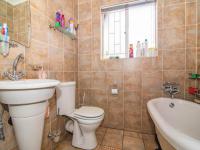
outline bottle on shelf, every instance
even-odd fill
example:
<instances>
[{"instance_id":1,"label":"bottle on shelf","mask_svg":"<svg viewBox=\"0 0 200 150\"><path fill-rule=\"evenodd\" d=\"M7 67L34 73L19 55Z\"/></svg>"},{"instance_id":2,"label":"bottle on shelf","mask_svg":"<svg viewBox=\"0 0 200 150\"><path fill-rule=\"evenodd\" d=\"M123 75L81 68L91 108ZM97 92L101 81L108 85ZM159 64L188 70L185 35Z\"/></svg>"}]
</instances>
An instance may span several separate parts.
<instances>
[{"instance_id":1,"label":"bottle on shelf","mask_svg":"<svg viewBox=\"0 0 200 150\"><path fill-rule=\"evenodd\" d=\"M59 9L56 13L55 22L55 27L60 27L61 25L61 11Z\"/></svg>"}]
</instances>

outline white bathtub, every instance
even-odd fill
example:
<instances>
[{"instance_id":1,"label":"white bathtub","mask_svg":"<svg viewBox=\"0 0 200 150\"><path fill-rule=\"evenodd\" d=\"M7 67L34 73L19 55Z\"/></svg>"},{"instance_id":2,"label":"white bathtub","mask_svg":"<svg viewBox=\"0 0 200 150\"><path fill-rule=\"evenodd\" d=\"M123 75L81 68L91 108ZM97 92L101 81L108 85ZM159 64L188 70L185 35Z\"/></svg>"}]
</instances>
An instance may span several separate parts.
<instances>
[{"instance_id":1,"label":"white bathtub","mask_svg":"<svg viewBox=\"0 0 200 150\"><path fill-rule=\"evenodd\" d=\"M200 105L190 102L178 99L162 98L157 98L148 102L147 106L151 117L154 122L156 129L169 144L175 148L173 149L180 150L200 150ZM172 104L173 102L174 106L172 109L170 106L171 102Z\"/></svg>"}]
</instances>

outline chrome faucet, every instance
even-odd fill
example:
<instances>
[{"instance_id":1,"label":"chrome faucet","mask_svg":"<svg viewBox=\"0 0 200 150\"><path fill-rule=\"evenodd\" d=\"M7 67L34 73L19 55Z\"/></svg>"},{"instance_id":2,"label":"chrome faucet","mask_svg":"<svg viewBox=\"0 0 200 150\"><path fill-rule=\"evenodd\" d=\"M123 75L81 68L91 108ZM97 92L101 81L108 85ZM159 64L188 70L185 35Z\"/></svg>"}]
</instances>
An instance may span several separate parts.
<instances>
[{"instance_id":1,"label":"chrome faucet","mask_svg":"<svg viewBox=\"0 0 200 150\"><path fill-rule=\"evenodd\" d=\"M25 75L22 71L17 72L17 67L20 60L24 60L24 58L23 54L19 54L15 59L13 63L12 71L8 71L4 72L3 76L8 78L9 79L14 81L19 80Z\"/></svg>"},{"instance_id":2,"label":"chrome faucet","mask_svg":"<svg viewBox=\"0 0 200 150\"><path fill-rule=\"evenodd\" d=\"M165 93L169 94L172 99L174 98L174 96L180 92L180 89L179 84L178 84L174 82L167 82L165 83L164 83L162 88Z\"/></svg>"}]
</instances>

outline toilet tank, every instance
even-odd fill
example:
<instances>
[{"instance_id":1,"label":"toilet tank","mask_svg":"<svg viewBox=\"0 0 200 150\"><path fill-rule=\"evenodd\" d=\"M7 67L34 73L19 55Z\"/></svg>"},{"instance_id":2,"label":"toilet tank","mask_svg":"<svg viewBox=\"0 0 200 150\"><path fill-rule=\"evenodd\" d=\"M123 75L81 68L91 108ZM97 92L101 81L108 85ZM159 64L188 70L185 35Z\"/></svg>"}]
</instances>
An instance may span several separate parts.
<instances>
[{"instance_id":1,"label":"toilet tank","mask_svg":"<svg viewBox=\"0 0 200 150\"><path fill-rule=\"evenodd\" d=\"M75 110L75 89L76 83L74 82L62 82L64 83L60 83L56 88L57 107L57 114L60 115L68 115L74 112Z\"/></svg>"}]
</instances>

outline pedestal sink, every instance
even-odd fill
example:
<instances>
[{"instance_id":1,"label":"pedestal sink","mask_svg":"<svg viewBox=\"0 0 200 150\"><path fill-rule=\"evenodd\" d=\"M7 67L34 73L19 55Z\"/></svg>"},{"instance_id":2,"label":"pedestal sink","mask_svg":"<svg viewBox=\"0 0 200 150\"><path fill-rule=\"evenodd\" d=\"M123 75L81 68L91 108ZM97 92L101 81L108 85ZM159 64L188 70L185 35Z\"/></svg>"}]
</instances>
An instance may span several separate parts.
<instances>
[{"instance_id":1,"label":"pedestal sink","mask_svg":"<svg viewBox=\"0 0 200 150\"><path fill-rule=\"evenodd\" d=\"M44 120L47 104L48 99L52 97L55 91L55 86L59 84L59 81L55 80L44 79L35 79L33 80L8 81L0 81L0 103L8 104L9 110L10 115L12 119L16 138L18 144L19 150L40 150L41 148L43 130L44 124Z\"/></svg>"}]
</instances>

